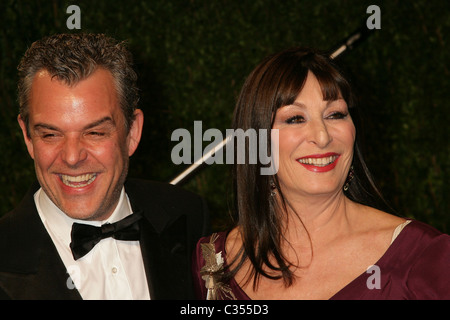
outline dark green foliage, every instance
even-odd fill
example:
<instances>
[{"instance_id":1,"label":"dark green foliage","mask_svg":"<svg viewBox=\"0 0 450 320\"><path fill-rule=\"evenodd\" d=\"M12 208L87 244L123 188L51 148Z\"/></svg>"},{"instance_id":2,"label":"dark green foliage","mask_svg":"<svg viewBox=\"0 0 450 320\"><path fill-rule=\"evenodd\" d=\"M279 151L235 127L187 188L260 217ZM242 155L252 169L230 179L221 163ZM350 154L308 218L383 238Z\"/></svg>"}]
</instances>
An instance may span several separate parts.
<instances>
[{"instance_id":1,"label":"dark green foliage","mask_svg":"<svg viewBox=\"0 0 450 320\"><path fill-rule=\"evenodd\" d=\"M171 150L177 143L170 140L173 129L186 128L192 133L194 120L203 120L203 129L218 128L224 132L230 125L233 108L242 83L254 66L266 55L293 45L305 45L328 50L364 23L369 16L365 9L374 2L355 0L330 1L226 0L79 1L23 1L3 0L0 5L0 198L0 215L16 206L34 178L33 163L26 151L17 121L16 82L16 67L25 50L35 40L49 34L64 32L80 32L66 28L66 8L73 3L81 7L81 32L99 32L127 41L135 57L142 93L140 105L146 115L143 141L131 161L130 175L168 182L186 167L173 164L170 157ZM366 118L364 134L366 159L386 197L399 214L428 222L444 232L450 232L449 203L447 199L450 161L448 136L449 110L446 104L450 99L448 87L450 52L449 48L450 6L445 0L411 1L390 0L377 3L381 10L381 28L359 46L338 59L349 74L360 96L362 111ZM203 170L183 186L204 196L211 207L214 228L219 229L228 223L228 207L230 188L229 168L225 165L213 165Z\"/></svg>"}]
</instances>

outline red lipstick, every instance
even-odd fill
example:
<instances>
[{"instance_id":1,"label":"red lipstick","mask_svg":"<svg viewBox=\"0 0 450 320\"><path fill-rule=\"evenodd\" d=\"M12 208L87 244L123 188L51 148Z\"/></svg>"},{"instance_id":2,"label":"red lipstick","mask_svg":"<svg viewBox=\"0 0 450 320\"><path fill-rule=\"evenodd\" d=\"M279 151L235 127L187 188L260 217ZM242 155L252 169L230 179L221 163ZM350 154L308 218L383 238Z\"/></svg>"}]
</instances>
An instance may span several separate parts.
<instances>
[{"instance_id":1,"label":"red lipstick","mask_svg":"<svg viewBox=\"0 0 450 320\"><path fill-rule=\"evenodd\" d=\"M323 154L318 154L310 155L296 159L297 162L299 163L309 171L321 173L322 172L327 172L334 169L340 157L340 154L334 153L327 153Z\"/></svg>"}]
</instances>

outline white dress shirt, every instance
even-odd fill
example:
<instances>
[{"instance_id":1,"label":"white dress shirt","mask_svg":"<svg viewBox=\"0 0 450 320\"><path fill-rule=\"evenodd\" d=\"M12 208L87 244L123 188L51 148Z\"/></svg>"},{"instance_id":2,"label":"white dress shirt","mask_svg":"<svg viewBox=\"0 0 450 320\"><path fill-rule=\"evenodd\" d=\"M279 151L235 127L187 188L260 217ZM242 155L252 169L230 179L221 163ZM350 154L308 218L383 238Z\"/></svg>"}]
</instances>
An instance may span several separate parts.
<instances>
[{"instance_id":1,"label":"white dress shirt","mask_svg":"<svg viewBox=\"0 0 450 320\"><path fill-rule=\"evenodd\" d=\"M107 223L113 223L131 214L132 210L128 197L123 188L121 192L119 203L110 217L104 221L88 221L72 219L62 212L49 198L41 188L35 193L34 198L39 216L52 239L69 275L66 285L72 289L76 287L83 299L90 300L96 299L107 300L139 300L150 299L150 296L139 241L122 241L111 238L103 239L85 256L75 261L70 248L72 223L77 222L97 226Z\"/></svg>"}]
</instances>

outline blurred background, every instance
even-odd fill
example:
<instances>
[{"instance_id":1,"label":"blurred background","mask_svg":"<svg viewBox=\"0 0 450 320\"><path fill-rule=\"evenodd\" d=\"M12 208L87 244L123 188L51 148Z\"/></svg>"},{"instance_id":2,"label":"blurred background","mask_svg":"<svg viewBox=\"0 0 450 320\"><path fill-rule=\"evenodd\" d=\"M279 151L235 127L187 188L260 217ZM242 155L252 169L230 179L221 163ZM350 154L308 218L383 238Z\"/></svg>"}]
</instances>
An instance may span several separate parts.
<instances>
[{"instance_id":1,"label":"blurred background","mask_svg":"<svg viewBox=\"0 0 450 320\"><path fill-rule=\"evenodd\" d=\"M171 162L171 150L179 141L171 141L171 133L178 128L186 128L193 134L194 120L202 121L203 129L218 128L224 133L231 125L231 118L238 93L246 77L259 61L269 54L292 46L303 45L329 51L365 23L371 14L366 12L369 5L376 4L381 10L381 29L376 30L362 43L337 59L346 71L359 97L364 120L364 131L357 133L364 136L366 160L384 195L398 214L426 222L446 233L450 233L449 191L448 187L450 162L449 131L450 116L449 69L450 2L441 0L389 1L335 0L324 1L308 0L152 0L148 1L120 0L71 1L1 0L0 10L0 215L12 210L19 202L35 177L33 163L26 150L17 120L18 106L16 98L17 64L32 42L47 35L66 32L99 32L127 42L135 60L141 92L140 106L145 114L144 134L138 151L131 159L129 176L169 182L188 166L176 165ZM229 222L231 185L230 166L217 164L205 167L180 186L202 195L208 201L214 230L225 229ZM65 12L69 5L77 5L81 10L81 30L69 30L65 23L71 15Z\"/></svg>"}]
</instances>

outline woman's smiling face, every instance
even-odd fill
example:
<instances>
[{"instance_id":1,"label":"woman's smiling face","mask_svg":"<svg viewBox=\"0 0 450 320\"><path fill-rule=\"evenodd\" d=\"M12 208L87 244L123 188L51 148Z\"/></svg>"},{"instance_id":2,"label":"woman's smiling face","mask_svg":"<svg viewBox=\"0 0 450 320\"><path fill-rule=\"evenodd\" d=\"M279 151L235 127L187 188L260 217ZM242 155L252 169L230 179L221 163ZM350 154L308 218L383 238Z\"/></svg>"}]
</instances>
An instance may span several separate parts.
<instances>
[{"instance_id":1,"label":"woman's smiling face","mask_svg":"<svg viewBox=\"0 0 450 320\"><path fill-rule=\"evenodd\" d=\"M335 193L343 188L352 161L356 130L344 99L340 98L336 100L328 101L324 100L321 86L314 74L309 71L306 81L301 91L293 104L284 106L278 109L276 113L273 129L279 129L279 170L277 174L281 189L287 199L296 195L318 195Z\"/></svg>"}]
</instances>

